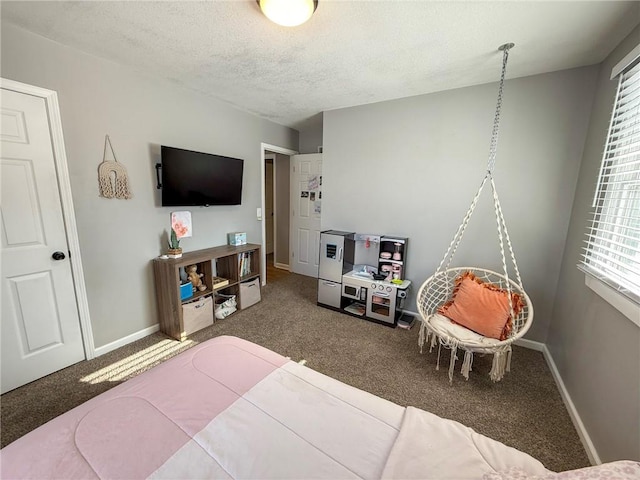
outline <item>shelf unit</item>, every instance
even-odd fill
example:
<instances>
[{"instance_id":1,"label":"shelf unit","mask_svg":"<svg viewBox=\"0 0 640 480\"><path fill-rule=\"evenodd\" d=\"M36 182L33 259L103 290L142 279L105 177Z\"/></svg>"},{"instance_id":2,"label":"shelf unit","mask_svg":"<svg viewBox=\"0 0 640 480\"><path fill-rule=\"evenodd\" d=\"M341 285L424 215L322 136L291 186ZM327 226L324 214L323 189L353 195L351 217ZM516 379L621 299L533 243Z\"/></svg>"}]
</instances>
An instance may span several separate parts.
<instances>
[{"instance_id":1,"label":"shelf unit","mask_svg":"<svg viewBox=\"0 0 640 480\"><path fill-rule=\"evenodd\" d=\"M382 236L380 240L380 257L378 261L378 269L383 273L391 273L391 278L396 278L395 273L400 281L406 278L406 267L405 260L407 253L407 247L408 239L405 237L400 237Z\"/></svg>"},{"instance_id":2,"label":"shelf unit","mask_svg":"<svg viewBox=\"0 0 640 480\"><path fill-rule=\"evenodd\" d=\"M240 285L255 280L259 290L261 285L260 260L260 245L254 244L247 244L239 246L224 245L206 249L183 253L182 257L175 259L154 258L153 262L160 329L165 334L181 341L187 338L183 314L183 305L205 296L220 293L227 295L236 295L237 301L240 308L246 308L248 302L243 306L242 296L244 289ZM180 269L195 264L199 273L203 274L202 283L207 286L206 290L194 292L193 296L182 300L180 293ZM229 283L217 288L212 285L214 277L225 279ZM252 293L251 304L255 303L256 294Z\"/></svg>"}]
</instances>

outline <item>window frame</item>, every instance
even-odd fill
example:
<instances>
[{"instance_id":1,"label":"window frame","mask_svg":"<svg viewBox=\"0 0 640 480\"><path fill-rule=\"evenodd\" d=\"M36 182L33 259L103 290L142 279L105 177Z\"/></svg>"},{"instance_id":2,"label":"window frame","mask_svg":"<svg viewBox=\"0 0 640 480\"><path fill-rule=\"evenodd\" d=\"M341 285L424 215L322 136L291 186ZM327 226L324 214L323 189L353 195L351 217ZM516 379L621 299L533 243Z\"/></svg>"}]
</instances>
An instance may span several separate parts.
<instances>
[{"instance_id":1,"label":"window frame","mask_svg":"<svg viewBox=\"0 0 640 480\"><path fill-rule=\"evenodd\" d=\"M625 290L615 280L611 280L591 270L588 264L588 258L589 246L586 246L583 258L578 267L585 275L585 285L623 314L640 328L640 292L631 292L627 295L621 288ZM611 114L609 127L606 138L602 162L599 169L594 199L594 206L601 194L601 184L603 180L603 170L606 163L611 135L611 126L617 112L618 98L622 82L618 79L616 89L616 97ZM638 45L617 64L612 68L611 79L617 78L640 61L640 45ZM588 232L591 232L596 224L594 220L597 214L593 214L589 221Z\"/></svg>"}]
</instances>

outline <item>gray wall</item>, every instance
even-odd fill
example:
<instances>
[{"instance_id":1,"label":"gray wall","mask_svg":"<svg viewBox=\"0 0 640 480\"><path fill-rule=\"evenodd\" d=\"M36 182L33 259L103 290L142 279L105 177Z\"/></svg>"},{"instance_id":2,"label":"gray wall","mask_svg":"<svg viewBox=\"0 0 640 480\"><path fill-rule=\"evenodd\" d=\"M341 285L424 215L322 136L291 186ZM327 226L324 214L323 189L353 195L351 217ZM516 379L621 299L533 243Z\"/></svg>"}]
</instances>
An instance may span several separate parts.
<instances>
[{"instance_id":1,"label":"gray wall","mask_svg":"<svg viewBox=\"0 0 640 480\"><path fill-rule=\"evenodd\" d=\"M375 104L324 112L323 205L322 227L373 233L409 236L407 276L414 284L410 305L415 312L415 295L420 284L434 272L464 215L485 173L498 84L489 84ZM544 342L547 334L594 91L597 67L582 68L506 81L495 181L525 287L535 307L535 320L526 338ZM457 265L476 265L501 270L495 221L490 194L486 191L472 220L455 260ZM499 74L500 58L495 56L496 78ZM517 49L512 52L511 59L518 55Z\"/></svg>"},{"instance_id":2,"label":"gray wall","mask_svg":"<svg viewBox=\"0 0 640 480\"><path fill-rule=\"evenodd\" d=\"M289 265L289 237L290 217L289 213L290 203L290 157L282 154L276 154L275 168L276 182L275 200L276 202L276 255L275 262L284 265Z\"/></svg>"},{"instance_id":3,"label":"gray wall","mask_svg":"<svg viewBox=\"0 0 640 480\"><path fill-rule=\"evenodd\" d=\"M640 25L614 51L600 66L596 93L571 218L554 311L549 331L547 344L569 393L598 453L603 461L626 459L640 460L640 329L625 317L585 286L584 274L576 268L582 252L585 231L590 217L591 205L597 180L617 85L617 80L610 80L611 68L640 42Z\"/></svg>"},{"instance_id":4,"label":"gray wall","mask_svg":"<svg viewBox=\"0 0 640 480\"><path fill-rule=\"evenodd\" d=\"M256 207L261 206L261 142L293 149L298 148L298 132L234 109L223 103L50 41L8 24L2 23L2 77L58 91L91 318L96 348L158 323L151 260L163 252L172 209L159 207L159 194L156 188L154 164L159 161L159 145L167 145L245 159L242 206L187 208L192 212L194 237L182 240L181 246L186 251L226 244L226 232L246 231L249 242L261 243L261 225L256 219ZM127 168L134 196L130 201L98 198L97 166L101 162L105 133L110 135L118 160Z\"/></svg>"},{"instance_id":5,"label":"gray wall","mask_svg":"<svg viewBox=\"0 0 640 480\"><path fill-rule=\"evenodd\" d=\"M320 113L305 122L299 129L299 146L298 150L300 154L305 154L318 153L318 147L323 145L323 113Z\"/></svg>"}]
</instances>

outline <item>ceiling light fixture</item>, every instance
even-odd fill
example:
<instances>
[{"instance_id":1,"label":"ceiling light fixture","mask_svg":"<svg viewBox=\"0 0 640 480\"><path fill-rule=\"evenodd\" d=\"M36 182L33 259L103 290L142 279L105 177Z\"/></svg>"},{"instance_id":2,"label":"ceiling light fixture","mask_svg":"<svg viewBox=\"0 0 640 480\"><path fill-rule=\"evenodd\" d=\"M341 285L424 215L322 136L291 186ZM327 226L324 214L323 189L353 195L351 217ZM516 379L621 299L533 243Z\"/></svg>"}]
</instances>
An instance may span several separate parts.
<instances>
[{"instance_id":1,"label":"ceiling light fixture","mask_svg":"<svg viewBox=\"0 0 640 480\"><path fill-rule=\"evenodd\" d=\"M316 10L318 2L317 0L256 0L265 16L275 23L284 26L291 27L300 25L308 20Z\"/></svg>"}]
</instances>

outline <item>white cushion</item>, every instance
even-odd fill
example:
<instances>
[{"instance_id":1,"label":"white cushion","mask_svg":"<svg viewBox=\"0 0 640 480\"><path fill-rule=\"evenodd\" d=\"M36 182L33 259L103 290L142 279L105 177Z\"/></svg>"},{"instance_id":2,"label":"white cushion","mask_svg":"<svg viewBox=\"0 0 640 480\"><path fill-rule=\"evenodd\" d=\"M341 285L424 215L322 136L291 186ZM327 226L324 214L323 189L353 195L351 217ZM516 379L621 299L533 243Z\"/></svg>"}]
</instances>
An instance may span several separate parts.
<instances>
[{"instance_id":1,"label":"white cushion","mask_svg":"<svg viewBox=\"0 0 640 480\"><path fill-rule=\"evenodd\" d=\"M482 347L492 346L500 342L500 340L492 338L485 337L462 326L453 322L449 318L437 313L429 317L428 324L438 335L453 338L466 345Z\"/></svg>"}]
</instances>

